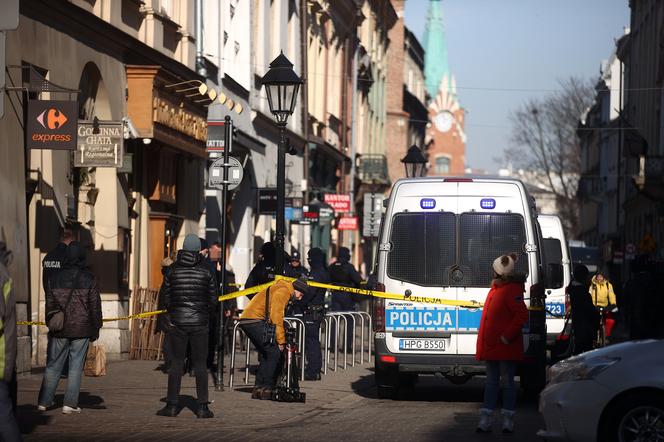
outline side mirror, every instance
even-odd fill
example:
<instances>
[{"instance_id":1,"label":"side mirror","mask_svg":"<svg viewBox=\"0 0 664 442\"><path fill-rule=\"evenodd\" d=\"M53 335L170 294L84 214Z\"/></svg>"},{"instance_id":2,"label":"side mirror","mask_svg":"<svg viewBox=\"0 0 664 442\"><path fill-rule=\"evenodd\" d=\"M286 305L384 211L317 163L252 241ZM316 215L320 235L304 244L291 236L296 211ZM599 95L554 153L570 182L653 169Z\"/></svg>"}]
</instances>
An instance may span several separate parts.
<instances>
[{"instance_id":1,"label":"side mirror","mask_svg":"<svg viewBox=\"0 0 664 442\"><path fill-rule=\"evenodd\" d=\"M564 275L563 268L562 264L554 263L549 263L547 267L547 288L555 289L563 287L564 281Z\"/></svg>"}]
</instances>

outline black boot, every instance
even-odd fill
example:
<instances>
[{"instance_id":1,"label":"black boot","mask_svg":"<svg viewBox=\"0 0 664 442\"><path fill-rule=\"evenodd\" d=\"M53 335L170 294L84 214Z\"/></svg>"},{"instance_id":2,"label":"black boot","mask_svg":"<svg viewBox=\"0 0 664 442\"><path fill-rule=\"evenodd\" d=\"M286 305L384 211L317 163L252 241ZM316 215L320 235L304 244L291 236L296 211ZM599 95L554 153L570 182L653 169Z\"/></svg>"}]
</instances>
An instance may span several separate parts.
<instances>
[{"instance_id":1,"label":"black boot","mask_svg":"<svg viewBox=\"0 0 664 442\"><path fill-rule=\"evenodd\" d=\"M203 404L200 404L198 409L196 413L197 418L203 418L201 419L209 418L213 418L214 414L209 410L208 405L207 403Z\"/></svg>"},{"instance_id":2,"label":"black boot","mask_svg":"<svg viewBox=\"0 0 664 442\"><path fill-rule=\"evenodd\" d=\"M178 415L179 411L177 405L168 404L155 413L160 416L171 417L175 417Z\"/></svg>"}]
</instances>

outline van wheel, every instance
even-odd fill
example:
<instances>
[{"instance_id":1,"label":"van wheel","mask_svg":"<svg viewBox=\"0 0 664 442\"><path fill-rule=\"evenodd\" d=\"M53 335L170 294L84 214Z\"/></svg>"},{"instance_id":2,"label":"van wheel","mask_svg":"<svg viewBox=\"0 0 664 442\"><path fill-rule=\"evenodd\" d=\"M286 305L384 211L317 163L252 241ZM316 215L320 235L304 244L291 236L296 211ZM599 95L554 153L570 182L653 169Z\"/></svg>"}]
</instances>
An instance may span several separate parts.
<instances>
[{"instance_id":1,"label":"van wheel","mask_svg":"<svg viewBox=\"0 0 664 442\"><path fill-rule=\"evenodd\" d=\"M524 364L521 366L520 381L520 386L527 398L536 398L544 388L546 384L546 365L545 361L539 361L532 364Z\"/></svg>"},{"instance_id":2,"label":"van wheel","mask_svg":"<svg viewBox=\"0 0 664 442\"><path fill-rule=\"evenodd\" d=\"M379 399L395 399L397 395L398 389L397 387L389 387L385 386L377 385L377 395Z\"/></svg>"}]
</instances>

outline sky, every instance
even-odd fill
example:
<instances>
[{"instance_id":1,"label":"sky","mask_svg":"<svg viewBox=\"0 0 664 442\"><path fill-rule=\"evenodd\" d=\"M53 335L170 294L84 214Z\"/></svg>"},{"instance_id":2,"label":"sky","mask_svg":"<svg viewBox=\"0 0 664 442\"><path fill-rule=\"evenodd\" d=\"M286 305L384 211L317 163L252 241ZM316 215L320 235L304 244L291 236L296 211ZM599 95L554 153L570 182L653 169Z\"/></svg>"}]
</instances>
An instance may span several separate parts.
<instances>
[{"instance_id":1,"label":"sky","mask_svg":"<svg viewBox=\"0 0 664 442\"><path fill-rule=\"evenodd\" d=\"M559 88L558 81L572 76L599 79L601 61L608 59L615 46L615 42L629 25L629 0L443 0L442 4L448 50L448 60L451 72L456 78L459 101L466 110L466 166L474 168L482 168L494 173L500 168L507 165L502 151L509 146L511 129L509 115L521 104L531 98L541 98L551 91ZM405 25L422 41L429 0L406 0Z\"/></svg>"}]
</instances>

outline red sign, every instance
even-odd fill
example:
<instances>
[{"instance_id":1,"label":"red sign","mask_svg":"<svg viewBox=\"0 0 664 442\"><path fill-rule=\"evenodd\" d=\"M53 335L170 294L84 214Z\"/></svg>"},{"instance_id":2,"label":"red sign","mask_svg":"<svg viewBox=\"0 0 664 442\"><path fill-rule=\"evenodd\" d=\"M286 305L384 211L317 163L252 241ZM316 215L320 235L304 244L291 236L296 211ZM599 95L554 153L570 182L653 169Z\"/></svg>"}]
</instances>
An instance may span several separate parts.
<instances>
[{"instance_id":1,"label":"red sign","mask_svg":"<svg viewBox=\"0 0 664 442\"><path fill-rule=\"evenodd\" d=\"M340 217L338 220L337 229L340 230L358 230L358 217Z\"/></svg>"},{"instance_id":2,"label":"red sign","mask_svg":"<svg viewBox=\"0 0 664 442\"><path fill-rule=\"evenodd\" d=\"M335 212L340 213L350 212L351 199L349 194L324 194L324 202L329 205L333 208Z\"/></svg>"}]
</instances>

